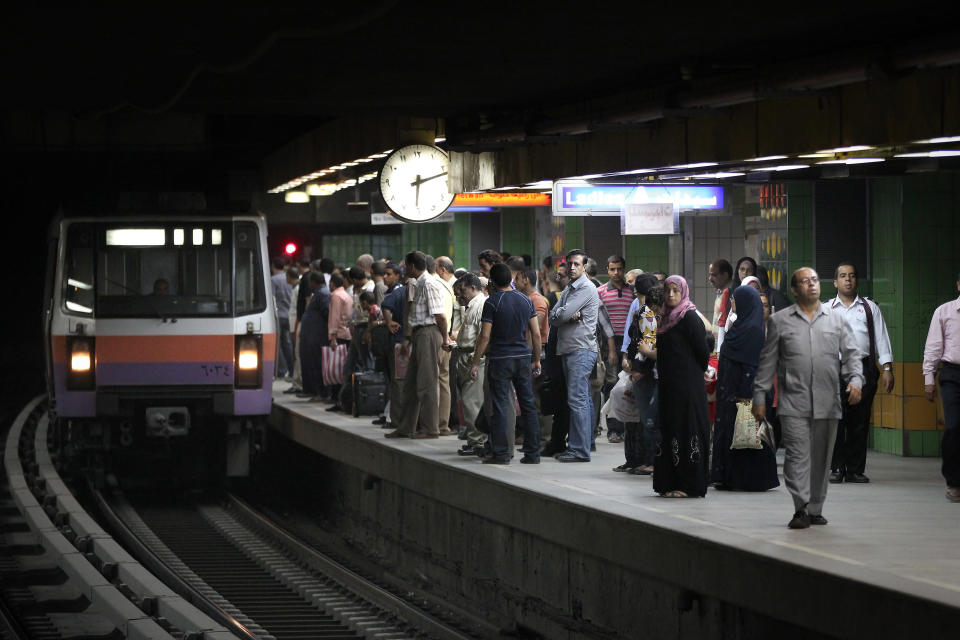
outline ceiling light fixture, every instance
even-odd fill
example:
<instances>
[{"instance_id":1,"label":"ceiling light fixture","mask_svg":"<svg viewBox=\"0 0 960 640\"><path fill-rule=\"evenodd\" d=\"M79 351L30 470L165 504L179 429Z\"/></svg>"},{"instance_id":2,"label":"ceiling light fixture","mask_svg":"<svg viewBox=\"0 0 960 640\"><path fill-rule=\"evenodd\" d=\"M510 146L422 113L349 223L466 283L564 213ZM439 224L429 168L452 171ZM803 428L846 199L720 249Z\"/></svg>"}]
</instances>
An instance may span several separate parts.
<instances>
[{"instance_id":1,"label":"ceiling light fixture","mask_svg":"<svg viewBox=\"0 0 960 640\"><path fill-rule=\"evenodd\" d=\"M768 156L758 157L746 160L748 162L758 162L778 160L785 159L789 157L785 155L772 155Z\"/></svg>"},{"instance_id":2,"label":"ceiling light fixture","mask_svg":"<svg viewBox=\"0 0 960 640\"><path fill-rule=\"evenodd\" d=\"M691 169L715 166L719 163L715 162L701 162L699 163L695 163L680 165L666 167L665 169Z\"/></svg>"},{"instance_id":3,"label":"ceiling light fixture","mask_svg":"<svg viewBox=\"0 0 960 640\"><path fill-rule=\"evenodd\" d=\"M861 158L850 158L817 162L818 165L831 165L842 164L847 165L864 164L884 162L885 158L867 157L863 157Z\"/></svg>"},{"instance_id":4,"label":"ceiling light fixture","mask_svg":"<svg viewBox=\"0 0 960 640\"><path fill-rule=\"evenodd\" d=\"M916 141L916 143L921 144L936 144L947 143L960 142L960 136L949 136L945 137L937 137L929 139Z\"/></svg>"},{"instance_id":5,"label":"ceiling light fixture","mask_svg":"<svg viewBox=\"0 0 960 640\"><path fill-rule=\"evenodd\" d=\"M754 169L751 169L751 172L775 172L786 171L809 168L809 165L805 164L789 164L785 165L781 165L770 167L762 167Z\"/></svg>"},{"instance_id":6,"label":"ceiling light fixture","mask_svg":"<svg viewBox=\"0 0 960 640\"><path fill-rule=\"evenodd\" d=\"M301 204L309 202L309 196L306 191L287 191L285 194L285 202L295 204Z\"/></svg>"},{"instance_id":7,"label":"ceiling light fixture","mask_svg":"<svg viewBox=\"0 0 960 640\"><path fill-rule=\"evenodd\" d=\"M908 153L898 154L893 157L899 158L926 158L949 157L953 157L960 156L960 150L936 150L938 151Z\"/></svg>"},{"instance_id":8,"label":"ceiling light fixture","mask_svg":"<svg viewBox=\"0 0 960 640\"><path fill-rule=\"evenodd\" d=\"M746 175L742 172L717 172L713 173L699 174L691 176L692 178L699 179L719 179L732 177L736 177Z\"/></svg>"},{"instance_id":9,"label":"ceiling light fixture","mask_svg":"<svg viewBox=\"0 0 960 640\"><path fill-rule=\"evenodd\" d=\"M864 145L850 145L852 146L840 147L831 149L827 149L818 151L818 153L844 153L862 151L871 150L876 147Z\"/></svg>"}]
</instances>

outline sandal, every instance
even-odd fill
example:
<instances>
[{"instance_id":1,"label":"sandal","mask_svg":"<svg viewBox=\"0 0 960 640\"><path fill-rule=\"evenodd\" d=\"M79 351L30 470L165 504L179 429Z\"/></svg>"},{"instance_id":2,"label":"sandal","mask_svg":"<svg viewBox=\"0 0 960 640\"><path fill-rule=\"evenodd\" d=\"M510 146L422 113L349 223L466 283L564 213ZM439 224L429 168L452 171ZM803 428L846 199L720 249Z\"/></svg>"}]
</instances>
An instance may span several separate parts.
<instances>
[{"instance_id":1,"label":"sandal","mask_svg":"<svg viewBox=\"0 0 960 640\"><path fill-rule=\"evenodd\" d=\"M688 498L689 496L685 492L677 490L669 491L662 495L669 498Z\"/></svg>"}]
</instances>

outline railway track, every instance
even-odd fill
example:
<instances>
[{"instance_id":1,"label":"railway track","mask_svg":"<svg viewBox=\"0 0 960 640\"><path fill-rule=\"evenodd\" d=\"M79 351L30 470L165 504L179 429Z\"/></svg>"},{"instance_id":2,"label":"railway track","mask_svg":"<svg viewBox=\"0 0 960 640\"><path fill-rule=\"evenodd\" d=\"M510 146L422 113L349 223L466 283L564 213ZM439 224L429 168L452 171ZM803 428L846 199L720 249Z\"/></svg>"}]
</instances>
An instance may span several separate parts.
<instances>
[{"instance_id":1,"label":"railway track","mask_svg":"<svg viewBox=\"0 0 960 640\"><path fill-rule=\"evenodd\" d=\"M175 638L179 640L273 639L402 638L462 639L487 635L488 630L465 622L458 625L425 611L318 552L231 496L224 501L143 502L134 507L119 491L106 495L87 487L109 533L89 515L57 473L48 448L48 421L42 396L23 409L0 442L4 470L0 491L0 638Z\"/></svg>"}]
</instances>

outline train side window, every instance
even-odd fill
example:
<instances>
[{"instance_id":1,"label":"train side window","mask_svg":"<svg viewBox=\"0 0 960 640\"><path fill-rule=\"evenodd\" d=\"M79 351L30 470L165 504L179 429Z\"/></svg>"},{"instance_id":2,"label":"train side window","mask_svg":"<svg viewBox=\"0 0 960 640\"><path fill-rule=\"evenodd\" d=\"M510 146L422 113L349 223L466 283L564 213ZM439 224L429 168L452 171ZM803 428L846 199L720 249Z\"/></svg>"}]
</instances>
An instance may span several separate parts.
<instances>
[{"instance_id":1,"label":"train side window","mask_svg":"<svg viewBox=\"0 0 960 640\"><path fill-rule=\"evenodd\" d=\"M95 258L95 235L92 229L86 225L72 225L68 230L63 269L63 298L66 311L76 314L93 315L95 292L94 288Z\"/></svg>"},{"instance_id":2,"label":"train side window","mask_svg":"<svg viewBox=\"0 0 960 640\"><path fill-rule=\"evenodd\" d=\"M248 223L238 223L235 227L235 276L234 280L235 294L235 316L261 312L266 309L266 301L264 285L263 264L260 252L260 234L256 225Z\"/></svg>"}]
</instances>

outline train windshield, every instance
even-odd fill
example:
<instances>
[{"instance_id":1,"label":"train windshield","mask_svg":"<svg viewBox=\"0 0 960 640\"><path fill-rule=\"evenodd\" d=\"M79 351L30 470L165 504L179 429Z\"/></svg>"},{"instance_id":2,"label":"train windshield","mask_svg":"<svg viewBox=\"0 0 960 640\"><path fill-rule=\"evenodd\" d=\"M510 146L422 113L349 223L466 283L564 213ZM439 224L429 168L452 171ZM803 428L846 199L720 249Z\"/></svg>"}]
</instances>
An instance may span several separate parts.
<instances>
[{"instance_id":1,"label":"train windshield","mask_svg":"<svg viewBox=\"0 0 960 640\"><path fill-rule=\"evenodd\" d=\"M68 230L63 277L65 311L76 314L103 317L227 317L255 312L265 309L264 281L258 229L253 223L205 222L144 225L88 223L74 223Z\"/></svg>"}]
</instances>

